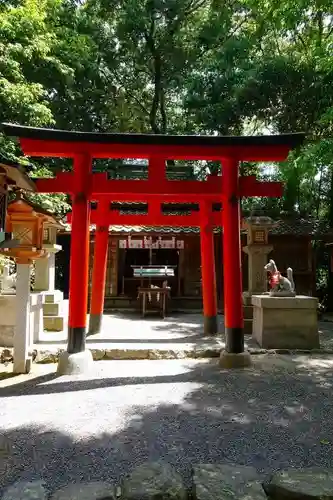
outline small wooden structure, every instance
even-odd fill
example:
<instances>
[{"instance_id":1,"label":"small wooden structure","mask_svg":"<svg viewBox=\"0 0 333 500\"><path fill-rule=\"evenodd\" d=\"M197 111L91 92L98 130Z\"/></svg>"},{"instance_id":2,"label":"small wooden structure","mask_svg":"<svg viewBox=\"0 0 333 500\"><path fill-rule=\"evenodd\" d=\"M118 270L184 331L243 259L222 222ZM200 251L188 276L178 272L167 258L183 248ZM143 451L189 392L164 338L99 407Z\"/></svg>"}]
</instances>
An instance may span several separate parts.
<instances>
[{"instance_id":1,"label":"small wooden structure","mask_svg":"<svg viewBox=\"0 0 333 500\"><path fill-rule=\"evenodd\" d=\"M132 266L133 270L133 278L140 279L141 281L141 285L138 289L138 298L140 302L141 315L144 319L148 310L158 310L162 318L165 317L167 310L167 302L170 297L170 288L166 279L165 278L174 276L174 270L176 266L157 266L150 265L146 266ZM163 279L161 286L152 285L151 280L160 280ZM144 280L149 279L149 286L144 286Z\"/></svg>"},{"instance_id":2,"label":"small wooden structure","mask_svg":"<svg viewBox=\"0 0 333 500\"><path fill-rule=\"evenodd\" d=\"M162 318L165 318L167 310L167 302L170 295L170 288L166 286L164 287L156 287L152 285L151 287L147 288L138 288L138 297L140 301L142 318L145 318L147 311L157 310Z\"/></svg>"}]
</instances>

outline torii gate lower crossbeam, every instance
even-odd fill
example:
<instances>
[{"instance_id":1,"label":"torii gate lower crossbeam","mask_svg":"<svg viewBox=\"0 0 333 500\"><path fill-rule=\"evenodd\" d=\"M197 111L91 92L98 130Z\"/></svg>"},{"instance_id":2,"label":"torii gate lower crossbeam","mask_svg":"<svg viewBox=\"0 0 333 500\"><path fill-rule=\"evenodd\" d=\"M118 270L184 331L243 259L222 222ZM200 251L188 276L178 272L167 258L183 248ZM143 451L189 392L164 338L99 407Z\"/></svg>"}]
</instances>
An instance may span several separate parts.
<instances>
[{"instance_id":1,"label":"torii gate lower crossbeam","mask_svg":"<svg viewBox=\"0 0 333 500\"><path fill-rule=\"evenodd\" d=\"M72 195L73 201L70 289L69 337L66 369L58 367L61 373L65 373L77 367L85 348L85 339L88 269L88 247L90 200L101 194L109 196L112 201L138 201L144 194L167 201L168 195L179 199L184 193L196 198L200 191L205 196L198 201L217 196L223 205L223 222L225 327L227 337L226 354L221 357L222 366L238 366L249 362L244 354L243 317L241 293L240 226L240 197L257 195L256 189L246 193L242 190L238 167L240 161L284 161L290 150L300 145L304 139L304 134L287 134L276 136L233 137L211 136L167 136L136 134L107 134L72 132L4 124L3 129L7 135L19 137L22 150L28 156L70 157L74 159L74 172L65 183L63 174L61 179L40 180L41 190L45 191L45 186L52 184L51 192L63 192ZM223 169L223 186L218 179L209 182L184 184L180 181L167 181L165 174L165 163L166 159L221 160ZM91 172L92 158L147 158L150 162L148 181L124 181L109 181L104 177ZM269 196L263 183L259 196ZM79 357L72 360L71 353L79 353Z\"/></svg>"}]
</instances>

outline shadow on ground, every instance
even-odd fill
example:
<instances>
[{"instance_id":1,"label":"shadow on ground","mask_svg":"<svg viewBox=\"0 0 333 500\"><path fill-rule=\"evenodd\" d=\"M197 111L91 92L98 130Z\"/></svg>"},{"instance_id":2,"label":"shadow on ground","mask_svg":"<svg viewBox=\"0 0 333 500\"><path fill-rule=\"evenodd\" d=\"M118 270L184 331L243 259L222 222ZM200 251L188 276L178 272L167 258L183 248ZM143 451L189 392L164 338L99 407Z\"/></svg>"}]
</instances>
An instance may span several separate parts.
<instances>
[{"instance_id":1,"label":"shadow on ground","mask_svg":"<svg viewBox=\"0 0 333 500\"><path fill-rule=\"evenodd\" d=\"M145 461L163 459L174 465L189 482L191 464L220 462L252 465L265 475L283 467L330 466L333 449L330 439L333 434L333 411L332 394L333 380L332 361L322 357L311 358L301 357L257 356L255 368L239 371L221 371L215 362L160 362L161 374L153 376L133 375L71 380L58 379L52 374L0 389L2 404L0 415L6 412L7 398L20 397L22 412L30 412L25 405L25 395L34 395L39 398L47 394L62 394L86 391L87 401L92 391L102 390L106 405L113 391L122 387L124 399L128 390L133 396L138 391L147 390L148 398L146 405L130 404L123 409L121 426L114 429L112 422L100 426L97 406L93 438L75 437L64 428L59 429L54 422L40 426L28 426L4 430L1 442L0 459L0 483L2 487L17 480L45 479L50 491L72 481L109 480L117 482L135 466ZM151 391L163 388L171 392L180 391L177 403L156 403ZM179 373L163 375L163 363L179 363ZM79 417L72 408L68 408L68 421ZM140 361L136 363L136 370L140 373Z\"/></svg>"}]
</instances>

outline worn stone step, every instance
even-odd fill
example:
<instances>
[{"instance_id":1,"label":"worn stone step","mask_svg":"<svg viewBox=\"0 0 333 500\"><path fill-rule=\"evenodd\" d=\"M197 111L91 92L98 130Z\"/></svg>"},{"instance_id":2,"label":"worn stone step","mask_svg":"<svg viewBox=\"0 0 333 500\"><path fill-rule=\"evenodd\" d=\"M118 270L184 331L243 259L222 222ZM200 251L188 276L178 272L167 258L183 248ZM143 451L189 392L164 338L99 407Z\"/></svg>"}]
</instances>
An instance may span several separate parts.
<instances>
[{"instance_id":1,"label":"worn stone step","mask_svg":"<svg viewBox=\"0 0 333 500\"><path fill-rule=\"evenodd\" d=\"M44 316L43 319L44 330L49 331L54 331L59 332L64 330L64 318L61 316Z\"/></svg>"},{"instance_id":2,"label":"worn stone step","mask_svg":"<svg viewBox=\"0 0 333 500\"><path fill-rule=\"evenodd\" d=\"M44 303L43 306L43 312L44 316L60 316L62 312L62 304L60 303Z\"/></svg>"}]
</instances>

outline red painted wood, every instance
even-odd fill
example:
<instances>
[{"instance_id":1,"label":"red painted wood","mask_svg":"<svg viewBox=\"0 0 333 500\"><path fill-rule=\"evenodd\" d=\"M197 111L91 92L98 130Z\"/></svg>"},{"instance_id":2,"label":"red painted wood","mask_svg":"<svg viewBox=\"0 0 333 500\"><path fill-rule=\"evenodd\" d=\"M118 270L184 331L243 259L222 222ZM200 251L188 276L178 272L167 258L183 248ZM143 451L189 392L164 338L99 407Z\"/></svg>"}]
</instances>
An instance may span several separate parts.
<instances>
[{"instance_id":1,"label":"red painted wood","mask_svg":"<svg viewBox=\"0 0 333 500\"><path fill-rule=\"evenodd\" d=\"M160 156L153 156L149 158L148 176L149 180L149 181L153 183L154 182L158 183L160 180L164 180L166 177L166 159Z\"/></svg>"},{"instance_id":2,"label":"red painted wood","mask_svg":"<svg viewBox=\"0 0 333 500\"><path fill-rule=\"evenodd\" d=\"M284 188L284 183L280 182L262 181L258 181L255 176L244 176L239 178L239 191L241 197L282 197Z\"/></svg>"},{"instance_id":3,"label":"red painted wood","mask_svg":"<svg viewBox=\"0 0 333 500\"><path fill-rule=\"evenodd\" d=\"M196 212L189 215L163 215L156 212L150 213L143 215L142 214L136 215L121 214L117 211L110 211L106 214L100 213L95 208L91 212L90 223L97 225L128 226L157 226L184 227L200 227L200 214ZM211 215L211 222L214 227L218 227L222 225L221 212L213 212ZM71 223L72 218L72 214L68 213L66 217L68 223Z\"/></svg>"},{"instance_id":4,"label":"red painted wood","mask_svg":"<svg viewBox=\"0 0 333 500\"><path fill-rule=\"evenodd\" d=\"M213 227L211 223L211 211L208 202L202 202L200 205L200 223L201 221L200 232L201 258L202 288L203 303L204 315L207 317L212 317L217 315L216 279L215 267L214 244ZM220 218L222 216L218 214Z\"/></svg>"},{"instance_id":5,"label":"red painted wood","mask_svg":"<svg viewBox=\"0 0 333 500\"><path fill-rule=\"evenodd\" d=\"M86 320L88 293L89 250L90 205L87 194L88 188L89 177L83 174L91 169L91 158L85 154L74 158L74 168L75 188L78 192L73 196L72 203L72 217L71 240L70 267L69 296L69 328L86 328Z\"/></svg>"},{"instance_id":6,"label":"red painted wood","mask_svg":"<svg viewBox=\"0 0 333 500\"><path fill-rule=\"evenodd\" d=\"M223 202L224 209L222 213L223 229L223 264L224 286L224 302L225 328L243 328L242 285L241 260L240 223L239 182L239 178L235 160L229 159L222 162L224 179Z\"/></svg>"},{"instance_id":7,"label":"red painted wood","mask_svg":"<svg viewBox=\"0 0 333 500\"><path fill-rule=\"evenodd\" d=\"M58 172L54 178L41 178L34 180L38 191L42 193L64 193L73 194L75 191L74 178L74 174L71 172Z\"/></svg>"},{"instance_id":8,"label":"red painted wood","mask_svg":"<svg viewBox=\"0 0 333 500\"><path fill-rule=\"evenodd\" d=\"M49 141L34 139L20 138L21 147L25 155L29 156L44 157L72 157L78 154L87 154L94 158L148 158L152 156L159 156L165 159L186 160L219 160L231 157L243 161L282 161L287 158L290 148L289 146L236 146L203 146L193 145L189 146L171 145L115 144L106 144L98 143Z\"/></svg>"},{"instance_id":9,"label":"red painted wood","mask_svg":"<svg viewBox=\"0 0 333 500\"><path fill-rule=\"evenodd\" d=\"M94 254L92 278L90 313L101 315L103 315L106 278L108 245L109 236L108 225L104 226L97 226L95 234Z\"/></svg>"},{"instance_id":10,"label":"red painted wood","mask_svg":"<svg viewBox=\"0 0 333 500\"><path fill-rule=\"evenodd\" d=\"M215 202L221 201L221 194L223 187L223 177L219 176L211 176L205 181L169 181L162 178L150 180L139 180L129 181L117 180L107 181L107 173L97 173L92 175L92 181L89 185L89 194L92 199L101 199L106 196L110 197L114 201L140 201L145 202L151 199L155 199L173 202L179 201L186 202L195 202L201 199L209 199ZM261 182L256 180L255 176L240 177L240 196L253 196L280 197L283 193L283 183L275 182ZM74 175L71 173L59 173L55 178L37 179L36 184L38 192L46 192L50 193L61 192L72 194L74 191Z\"/></svg>"}]
</instances>

